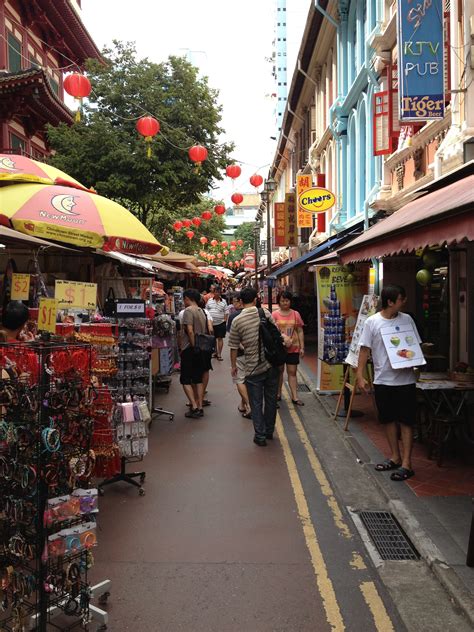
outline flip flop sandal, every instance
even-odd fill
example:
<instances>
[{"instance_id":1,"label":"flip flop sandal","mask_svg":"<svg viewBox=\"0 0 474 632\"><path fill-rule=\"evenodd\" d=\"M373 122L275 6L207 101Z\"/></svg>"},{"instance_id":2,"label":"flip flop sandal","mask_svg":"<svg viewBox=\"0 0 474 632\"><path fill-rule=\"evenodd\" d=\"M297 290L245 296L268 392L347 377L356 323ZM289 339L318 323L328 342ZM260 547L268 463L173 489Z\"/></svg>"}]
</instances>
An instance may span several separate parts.
<instances>
[{"instance_id":1,"label":"flip flop sandal","mask_svg":"<svg viewBox=\"0 0 474 632\"><path fill-rule=\"evenodd\" d=\"M250 419L252 418L251 413L252 412L247 412L249 413L242 413L242 417L247 418L245 419Z\"/></svg>"},{"instance_id":2,"label":"flip flop sandal","mask_svg":"<svg viewBox=\"0 0 474 632\"><path fill-rule=\"evenodd\" d=\"M203 399L203 402L202 403L204 407L209 406L211 405L211 401L207 399Z\"/></svg>"},{"instance_id":3,"label":"flip flop sandal","mask_svg":"<svg viewBox=\"0 0 474 632\"><path fill-rule=\"evenodd\" d=\"M388 459L383 462L376 465L374 469L377 471L384 471L397 470L399 469L401 464L393 462L391 459Z\"/></svg>"},{"instance_id":4,"label":"flip flop sandal","mask_svg":"<svg viewBox=\"0 0 474 632\"><path fill-rule=\"evenodd\" d=\"M240 409L242 408L238 407L238 411L242 414L244 414L246 412L245 409Z\"/></svg>"},{"instance_id":5,"label":"flip flop sandal","mask_svg":"<svg viewBox=\"0 0 474 632\"><path fill-rule=\"evenodd\" d=\"M415 475L415 471L405 468L401 467L392 473L390 477L392 481L404 481L414 476Z\"/></svg>"},{"instance_id":6,"label":"flip flop sandal","mask_svg":"<svg viewBox=\"0 0 474 632\"><path fill-rule=\"evenodd\" d=\"M292 398L292 403L296 406L304 406L305 404L299 400L293 400Z\"/></svg>"}]
</instances>

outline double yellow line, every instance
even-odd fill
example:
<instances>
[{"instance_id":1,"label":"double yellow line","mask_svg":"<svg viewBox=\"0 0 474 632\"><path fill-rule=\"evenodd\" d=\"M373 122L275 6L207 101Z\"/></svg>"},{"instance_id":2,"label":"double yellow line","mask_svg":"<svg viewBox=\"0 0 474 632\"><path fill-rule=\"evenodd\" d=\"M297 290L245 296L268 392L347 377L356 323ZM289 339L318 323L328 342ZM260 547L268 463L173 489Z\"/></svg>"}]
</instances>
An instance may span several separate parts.
<instances>
[{"instance_id":1,"label":"double yellow line","mask_svg":"<svg viewBox=\"0 0 474 632\"><path fill-rule=\"evenodd\" d=\"M294 458L279 414L278 413L276 427L282 447L306 543L310 556L316 580L317 587L322 600L328 622L334 632L342 632L346 629L332 582L329 575L310 514L304 491ZM345 538L351 538L351 532L345 521L330 484L316 455L301 421L293 405L286 396L284 398L299 438L305 449L309 462L330 510L335 526ZM394 630L392 623L374 583L368 581L360 583L359 587L366 603L373 617L376 629L381 632L390 632ZM361 557L354 551L350 566L363 571L366 567Z\"/></svg>"}]
</instances>

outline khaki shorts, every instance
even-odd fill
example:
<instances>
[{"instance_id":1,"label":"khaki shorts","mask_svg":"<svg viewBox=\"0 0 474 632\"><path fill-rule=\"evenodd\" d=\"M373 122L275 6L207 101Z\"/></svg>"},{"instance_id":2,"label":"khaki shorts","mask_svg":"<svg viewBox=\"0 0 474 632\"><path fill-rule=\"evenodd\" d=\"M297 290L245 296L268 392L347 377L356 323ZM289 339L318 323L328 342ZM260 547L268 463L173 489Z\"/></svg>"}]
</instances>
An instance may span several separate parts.
<instances>
[{"instance_id":1,"label":"khaki shorts","mask_svg":"<svg viewBox=\"0 0 474 632\"><path fill-rule=\"evenodd\" d=\"M237 365L237 376L232 378L234 384L244 384L245 382L245 360L244 356L241 356L237 358L236 367Z\"/></svg>"}]
</instances>

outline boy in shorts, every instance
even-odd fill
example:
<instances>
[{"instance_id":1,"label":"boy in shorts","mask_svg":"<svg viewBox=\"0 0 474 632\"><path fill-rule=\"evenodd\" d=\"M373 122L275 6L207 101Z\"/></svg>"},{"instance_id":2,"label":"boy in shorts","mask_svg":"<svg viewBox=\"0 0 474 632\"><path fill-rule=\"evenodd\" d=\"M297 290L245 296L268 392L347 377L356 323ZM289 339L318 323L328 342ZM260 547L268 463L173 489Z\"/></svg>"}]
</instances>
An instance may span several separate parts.
<instances>
[{"instance_id":1,"label":"boy in shorts","mask_svg":"<svg viewBox=\"0 0 474 632\"><path fill-rule=\"evenodd\" d=\"M395 470L390 477L393 481L404 481L416 474L412 468L411 457L413 442L413 429L416 422L416 380L413 368L393 369L380 332L383 327L411 324L419 343L421 341L414 322L410 316L400 311L407 300L404 288L397 285L389 285L382 290L381 295L382 307L381 311L368 318L365 323L360 340L360 351L357 372L357 386L367 392L367 383L364 377L364 371L371 352L374 369L374 390L379 422L383 424L390 451L390 457L375 467L377 471ZM398 423L401 429L402 450L400 450L398 435Z\"/></svg>"}]
</instances>

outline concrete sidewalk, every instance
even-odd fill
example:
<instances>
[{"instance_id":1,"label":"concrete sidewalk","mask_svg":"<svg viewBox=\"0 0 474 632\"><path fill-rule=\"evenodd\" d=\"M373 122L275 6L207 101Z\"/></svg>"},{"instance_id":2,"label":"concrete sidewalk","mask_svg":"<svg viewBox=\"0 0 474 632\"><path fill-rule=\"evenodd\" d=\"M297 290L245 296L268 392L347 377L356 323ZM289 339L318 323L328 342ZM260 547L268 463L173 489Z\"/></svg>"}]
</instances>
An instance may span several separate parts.
<instances>
[{"instance_id":1,"label":"concrete sidewalk","mask_svg":"<svg viewBox=\"0 0 474 632\"><path fill-rule=\"evenodd\" d=\"M466 560L473 505L471 496L433 496L417 497L407 484L391 482L389 474L374 471L374 465L385 457L358 426L356 421L351 422L349 431L343 431L344 419L340 419L333 423L334 430L343 438L346 444L355 454L358 461L370 479L386 500L387 508L397 519L421 555L450 596L463 611L474 627L474 568L466 567ZM334 413L336 402L334 397L320 396L316 390L315 376L309 368L299 364L299 377L310 389L326 411L328 418L332 419Z\"/></svg>"}]
</instances>

